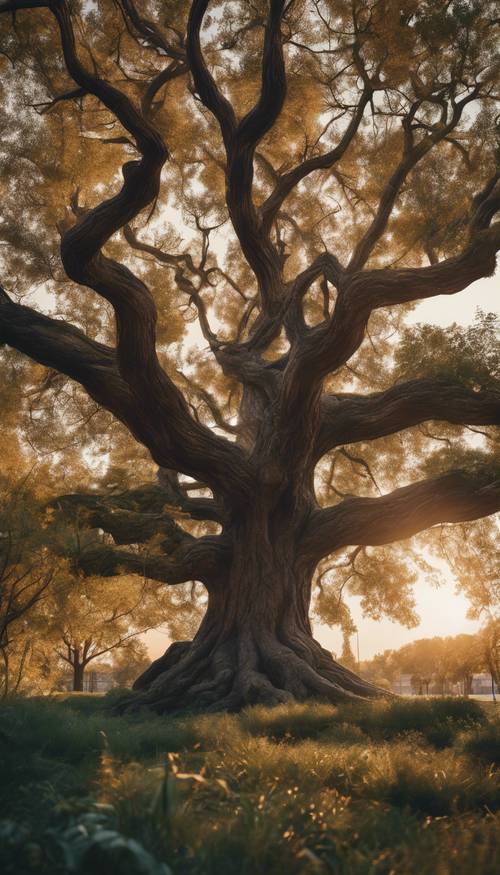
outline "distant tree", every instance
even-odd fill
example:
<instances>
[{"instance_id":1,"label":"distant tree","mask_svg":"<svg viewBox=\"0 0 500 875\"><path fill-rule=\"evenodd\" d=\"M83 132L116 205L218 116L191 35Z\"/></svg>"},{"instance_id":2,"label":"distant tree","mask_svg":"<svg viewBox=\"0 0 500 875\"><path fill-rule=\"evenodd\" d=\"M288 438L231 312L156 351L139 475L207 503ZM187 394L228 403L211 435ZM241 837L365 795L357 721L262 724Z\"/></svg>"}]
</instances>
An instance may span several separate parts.
<instances>
[{"instance_id":1,"label":"distant tree","mask_svg":"<svg viewBox=\"0 0 500 875\"><path fill-rule=\"evenodd\" d=\"M51 585L57 582L65 563L51 553L46 545L43 529L44 516L32 494L28 477L17 480L3 476L0 481L0 695L4 697L19 690L31 653L37 626L32 617L49 596Z\"/></svg>"},{"instance_id":2,"label":"distant tree","mask_svg":"<svg viewBox=\"0 0 500 875\"><path fill-rule=\"evenodd\" d=\"M139 635L164 623L168 619L167 593L163 599L160 587L153 588L150 583L130 575L123 575L112 580L92 577L67 581L66 587L60 587L53 591L49 612L47 634L53 638L55 651L61 660L71 667L73 691L82 691L84 687L84 674L91 663L123 650L135 659L136 653L141 651L130 646Z\"/></svg>"},{"instance_id":3,"label":"distant tree","mask_svg":"<svg viewBox=\"0 0 500 875\"><path fill-rule=\"evenodd\" d=\"M484 662L484 666L491 675L492 679L498 690L500 687L500 617L489 621L482 629L479 635L479 645Z\"/></svg>"},{"instance_id":4,"label":"distant tree","mask_svg":"<svg viewBox=\"0 0 500 875\"><path fill-rule=\"evenodd\" d=\"M315 570L335 553L334 570L372 616L414 617L411 589L415 576L406 547L387 547L440 525L484 518L500 509L500 489L491 426L499 422L499 383L488 366L496 361L493 319L483 314L472 329L405 327L405 316L417 300L458 293L493 272L500 239L496 126L495 5L489 0L386 0L254 0L119 0L115 3L56 0L0 0L3 99L1 268L9 291L0 290L0 341L13 349L4 356L22 372L22 355L47 368L31 385L32 419L46 426L41 445L68 433L55 465L68 480L60 504L109 537L78 553L80 568L92 578L136 573L171 586L198 580L208 592L205 618L192 641L177 642L139 678L131 705L166 711L182 707L237 708L252 702L277 703L321 695L333 701L378 696L381 691L336 662L313 638L309 615ZM108 464L100 490L62 470L87 466L102 453ZM203 340L190 346L184 334L195 318ZM464 428L481 426L481 445L471 443ZM78 439L78 423L88 440L84 454ZM81 653L85 636L67 644ZM160 471L154 483L148 454Z\"/></svg>"},{"instance_id":5,"label":"distant tree","mask_svg":"<svg viewBox=\"0 0 500 875\"><path fill-rule=\"evenodd\" d=\"M151 661L146 646L141 640L133 639L120 649L114 652L111 663L111 669L113 680L116 686L121 687L130 687L136 678L147 669Z\"/></svg>"},{"instance_id":6,"label":"distant tree","mask_svg":"<svg viewBox=\"0 0 500 875\"><path fill-rule=\"evenodd\" d=\"M470 686L471 671L487 670L498 687L500 680L500 553L498 546L500 531L498 519L489 517L473 525L463 524L440 534L439 543L442 556L447 559L456 576L457 591L463 593L469 601L468 617L482 621L483 625L469 648L465 640L470 636L458 636L464 639L465 645L461 652L461 656L455 653L455 658L465 666L469 665L464 682Z\"/></svg>"},{"instance_id":7,"label":"distant tree","mask_svg":"<svg viewBox=\"0 0 500 875\"><path fill-rule=\"evenodd\" d=\"M470 695L472 691L472 683L474 674L481 671L485 668L484 656L481 650L479 636L470 634L463 634L445 639L445 665L447 675L451 681L461 683L464 696Z\"/></svg>"},{"instance_id":8,"label":"distant tree","mask_svg":"<svg viewBox=\"0 0 500 875\"><path fill-rule=\"evenodd\" d=\"M401 672L410 674L412 685L417 693L429 695L429 690L433 680L437 681L441 686L443 692L446 675L446 647L444 639L436 637L431 639L421 639L414 641L394 652L394 662Z\"/></svg>"},{"instance_id":9,"label":"distant tree","mask_svg":"<svg viewBox=\"0 0 500 875\"><path fill-rule=\"evenodd\" d=\"M420 694L434 692L444 694L451 684L459 683L465 696L471 695L474 674L486 670L491 671L494 678L498 677L500 650L500 628L492 625L475 634L461 634L453 637L425 639L416 640L394 651L386 651L382 654L378 654L363 664L363 672L370 679L380 684L386 678L385 685L396 687L397 678L400 673L410 674L414 691Z\"/></svg>"},{"instance_id":10,"label":"distant tree","mask_svg":"<svg viewBox=\"0 0 500 875\"><path fill-rule=\"evenodd\" d=\"M369 680L376 685L386 689L394 688L401 672L397 664L397 651L387 650L380 654L376 654L369 660L362 663L361 668L362 674Z\"/></svg>"}]
</instances>

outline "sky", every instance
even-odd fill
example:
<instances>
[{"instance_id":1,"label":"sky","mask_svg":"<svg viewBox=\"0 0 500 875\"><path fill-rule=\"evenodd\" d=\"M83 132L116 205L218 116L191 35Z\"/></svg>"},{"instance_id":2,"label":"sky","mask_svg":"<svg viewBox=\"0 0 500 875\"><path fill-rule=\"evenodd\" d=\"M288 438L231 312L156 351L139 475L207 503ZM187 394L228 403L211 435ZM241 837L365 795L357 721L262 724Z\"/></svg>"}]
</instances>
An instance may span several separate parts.
<instances>
[{"instance_id":1,"label":"sky","mask_svg":"<svg viewBox=\"0 0 500 875\"><path fill-rule=\"evenodd\" d=\"M363 617L360 607L360 599L352 596L347 597L359 635L352 637L351 642L355 655L359 641L359 659L364 660L387 649L396 649L413 640L445 634L451 636L463 633L474 633L480 624L467 618L468 603L465 597L456 593L454 580L445 563L440 563L439 568L444 583L437 589L423 580L417 582L414 590L417 612L420 617L420 624L410 629L389 620L374 621ZM487 312L496 312L500 318L500 275L476 282L462 292L452 296L439 296L420 302L408 318L409 323L427 322L445 326L452 323L471 324L477 308ZM341 634L338 628L314 623L315 638L326 648L336 653L340 653L342 646ZM145 636L151 657L155 658L165 651L170 642L165 630L155 630Z\"/></svg>"}]
</instances>

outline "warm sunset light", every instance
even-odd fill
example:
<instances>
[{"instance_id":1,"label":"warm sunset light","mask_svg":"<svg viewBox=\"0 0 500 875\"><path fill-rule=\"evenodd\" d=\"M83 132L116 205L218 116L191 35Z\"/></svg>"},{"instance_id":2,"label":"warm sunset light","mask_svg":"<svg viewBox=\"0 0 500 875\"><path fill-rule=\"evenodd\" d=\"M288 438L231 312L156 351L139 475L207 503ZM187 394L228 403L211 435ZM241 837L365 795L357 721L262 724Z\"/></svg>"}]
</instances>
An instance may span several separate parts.
<instances>
[{"instance_id":1,"label":"warm sunset light","mask_svg":"<svg viewBox=\"0 0 500 875\"><path fill-rule=\"evenodd\" d=\"M498 9L487 0L0 0L0 447L0 872L11 875L497 875L500 870L500 453L500 288L496 270L500 239Z\"/></svg>"}]
</instances>

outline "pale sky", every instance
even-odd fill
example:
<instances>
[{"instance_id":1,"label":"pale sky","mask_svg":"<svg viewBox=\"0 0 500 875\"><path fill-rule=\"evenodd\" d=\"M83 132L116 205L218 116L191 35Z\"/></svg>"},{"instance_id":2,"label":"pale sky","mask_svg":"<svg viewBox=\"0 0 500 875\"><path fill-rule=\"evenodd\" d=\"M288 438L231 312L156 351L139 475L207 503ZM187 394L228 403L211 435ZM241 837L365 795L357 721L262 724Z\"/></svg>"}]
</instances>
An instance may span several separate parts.
<instances>
[{"instance_id":1,"label":"pale sky","mask_svg":"<svg viewBox=\"0 0 500 875\"><path fill-rule=\"evenodd\" d=\"M363 617L359 606L360 598L348 596L347 600L358 628L360 660L369 659L375 654L386 649L396 649L413 640L420 638L476 632L479 622L466 619L468 604L464 596L455 594L454 579L443 562L439 567L446 581L438 590L423 580L416 583L414 590L418 613L421 619L419 626L410 629L388 620L374 621ZM454 322L468 324L472 322L477 308L487 312L495 312L500 316L500 280L499 275L474 283L461 293L451 296L440 296L421 302L407 319L410 323L427 322L445 326ZM341 634L337 627L329 627L323 624L315 624L315 636L327 649L340 653L342 645ZM170 641L164 630L156 630L144 636L152 657L156 658L165 650ZM356 654L356 637L352 636L351 644Z\"/></svg>"}]
</instances>

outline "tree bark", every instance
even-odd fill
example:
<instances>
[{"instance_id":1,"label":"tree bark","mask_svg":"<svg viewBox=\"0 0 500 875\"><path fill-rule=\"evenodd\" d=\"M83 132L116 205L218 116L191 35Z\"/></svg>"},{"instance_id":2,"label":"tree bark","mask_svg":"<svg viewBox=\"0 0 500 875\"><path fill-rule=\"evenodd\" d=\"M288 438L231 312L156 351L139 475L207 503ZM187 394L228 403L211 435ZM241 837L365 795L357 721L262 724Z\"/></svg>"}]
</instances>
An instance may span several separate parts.
<instances>
[{"instance_id":1,"label":"tree bark","mask_svg":"<svg viewBox=\"0 0 500 875\"><path fill-rule=\"evenodd\" d=\"M246 705L259 703L268 705L319 698L334 702L384 696L385 692L358 677L338 663L313 637L309 614L314 563L308 562L297 548L297 520L285 519L283 513L267 513L256 503L245 519L235 524L232 533L232 557L226 585L209 587L207 613L193 642L176 642L138 678L134 686L135 694L120 707L132 710L146 706L161 713L186 710L237 710Z\"/></svg>"},{"instance_id":2,"label":"tree bark","mask_svg":"<svg viewBox=\"0 0 500 875\"><path fill-rule=\"evenodd\" d=\"M74 692L84 692L84 664L77 660L73 664L73 683L72 687Z\"/></svg>"}]
</instances>

